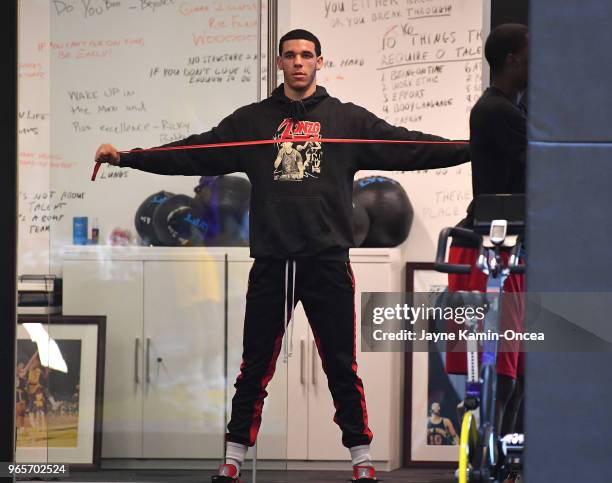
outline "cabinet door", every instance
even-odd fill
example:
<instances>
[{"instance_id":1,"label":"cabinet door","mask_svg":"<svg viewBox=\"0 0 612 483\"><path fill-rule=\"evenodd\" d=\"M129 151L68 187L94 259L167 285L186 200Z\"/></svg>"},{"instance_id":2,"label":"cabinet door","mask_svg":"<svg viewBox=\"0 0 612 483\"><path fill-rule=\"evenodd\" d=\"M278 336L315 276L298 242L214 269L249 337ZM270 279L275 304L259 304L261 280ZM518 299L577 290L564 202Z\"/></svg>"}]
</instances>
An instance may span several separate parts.
<instances>
[{"instance_id":1,"label":"cabinet door","mask_svg":"<svg viewBox=\"0 0 612 483\"><path fill-rule=\"evenodd\" d=\"M288 371L287 364L283 363L281 351L276 367L275 373L267 388L268 395L265 400L262 415L262 422L257 442L257 458L263 459L283 460L287 458L287 378ZM231 415L231 401L235 391L234 384L239 371L242 358L243 331L246 302L246 294L248 287L248 277L253 261L230 261L228 265L228 337L227 352L228 356L227 375L227 422Z\"/></svg>"},{"instance_id":2,"label":"cabinet door","mask_svg":"<svg viewBox=\"0 0 612 483\"><path fill-rule=\"evenodd\" d=\"M63 314L68 315L106 315L106 327L105 381L104 388L102 456L106 458L142 458L142 396L143 374L142 360L143 340L143 263L139 261L89 261L65 260L63 267Z\"/></svg>"},{"instance_id":3,"label":"cabinet door","mask_svg":"<svg viewBox=\"0 0 612 483\"><path fill-rule=\"evenodd\" d=\"M379 292L391 290L392 282L391 263L353 263L352 267L354 272L356 285L355 301L356 305L357 353L358 373L364 384L368 413L369 425L375 436L372 446L372 457L376 460L389 460L389 434L392 415L390 411L393 386L400 383L391 379L392 353L360 353L360 334L361 292ZM322 369L321 362L318 355L313 358L315 377L309 391L308 430L308 460L350 460L350 453L341 443L341 431L333 421L334 411L333 401L328 389L326 377ZM393 423L400 426L400 420Z\"/></svg>"},{"instance_id":4,"label":"cabinet door","mask_svg":"<svg viewBox=\"0 0 612 483\"><path fill-rule=\"evenodd\" d=\"M143 456L149 458L222 458L224 442L225 312L224 263L219 261L146 261L144 269L144 305L145 361L143 415Z\"/></svg>"}]
</instances>

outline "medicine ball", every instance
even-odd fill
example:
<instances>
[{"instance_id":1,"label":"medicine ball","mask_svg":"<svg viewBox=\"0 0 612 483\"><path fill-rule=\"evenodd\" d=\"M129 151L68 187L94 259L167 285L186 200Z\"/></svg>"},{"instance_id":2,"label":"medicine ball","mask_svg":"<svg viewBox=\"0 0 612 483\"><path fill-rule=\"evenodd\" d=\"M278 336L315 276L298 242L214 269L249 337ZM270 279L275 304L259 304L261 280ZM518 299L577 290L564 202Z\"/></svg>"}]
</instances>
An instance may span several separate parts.
<instances>
[{"instance_id":1,"label":"medicine ball","mask_svg":"<svg viewBox=\"0 0 612 483\"><path fill-rule=\"evenodd\" d=\"M370 227L370 219L365 209L360 202L353 198L352 222L354 243L356 247L360 247L366 238Z\"/></svg>"},{"instance_id":2,"label":"medicine ball","mask_svg":"<svg viewBox=\"0 0 612 483\"><path fill-rule=\"evenodd\" d=\"M192 198L186 195L181 194L170 197L160 204L153 214L153 225L157 237L163 246L200 246L204 245L208 227L205 221L194 215L192 204Z\"/></svg>"},{"instance_id":3,"label":"medicine ball","mask_svg":"<svg viewBox=\"0 0 612 483\"><path fill-rule=\"evenodd\" d=\"M220 176L211 180L209 176L201 178L199 185L195 188L196 194L194 201L194 214L208 224L208 232L205 242L206 246L248 246L248 213L250 201L250 183L247 179L237 176Z\"/></svg>"},{"instance_id":4,"label":"medicine ball","mask_svg":"<svg viewBox=\"0 0 612 483\"><path fill-rule=\"evenodd\" d=\"M405 191L399 182L390 178L382 176L372 176L355 180L353 187L353 198L364 207L369 217L370 225L366 238L361 247L396 247L405 241L409 234L413 219L413 208Z\"/></svg>"},{"instance_id":5,"label":"medicine ball","mask_svg":"<svg viewBox=\"0 0 612 483\"><path fill-rule=\"evenodd\" d=\"M248 179L236 176L220 176L214 181L214 186L218 194L218 204L220 212L231 216L242 217L245 211L249 210L250 195L251 185Z\"/></svg>"},{"instance_id":6,"label":"medicine ball","mask_svg":"<svg viewBox=\"0 0 612 483\"><path fill-rule=\"evenodd\" d=\"M153 215L158 206L175 194L165 191L161 191L146 198L144 202L140 206L136 212L135 217L135 228L144 245L161 245L161 241L157 237L153 225Z\"/></svg>"},{"instance_id":7,"label":"medicine ball","mask_svg":"<svg viewBox=\"0 0 612 483\"><path fill-rule=\"evenodd\" d=\"M220 216L218 208L218 194L214 184L217 176L204 176L200 178L199 183L194 189L195 195L192 202L194 216L204 221L207 225L207 229L205 245L214 246L221 229L220 220Z\"/></svg>"},{"instance_id":8,"label":"medicine ball","mask_svg":"<svg viewBox=\"0 0 612 483\"><path fill-rule=\"evenodd\" d=\"M218 239L219 246L248 246L248 228L245 231L245 220L248 227L248 214L250 203L250 198L251 184L247 179L236 176L219 176L215 182L221 226L221 230Z\"/></svg>"}]
</instances>

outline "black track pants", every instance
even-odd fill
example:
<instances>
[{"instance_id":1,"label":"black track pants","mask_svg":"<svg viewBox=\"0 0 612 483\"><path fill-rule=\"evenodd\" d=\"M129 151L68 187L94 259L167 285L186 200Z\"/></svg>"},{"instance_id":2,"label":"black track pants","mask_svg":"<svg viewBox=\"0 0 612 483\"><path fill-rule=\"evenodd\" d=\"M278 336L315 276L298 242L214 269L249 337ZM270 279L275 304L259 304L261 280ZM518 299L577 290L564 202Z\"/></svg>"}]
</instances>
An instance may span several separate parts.
<instances>
[{"instance_id":1,"label":"black track pants","mask_svg":"<svg viewBox=\"0 0 612 483\"><path fill-rule=\"evenodd\" d=\"M306 260L296 262L295 279L295 296L291 297L293 281L293 262L257 259L254 264L249 275L243 339L243 352L241 368L235 384L236 392L232 400L232 413L226 437L227 441L253 446L260 426L264 399L267 395L266 388L274 373L291 305L301 301L310 324L322 363L336 410L334 420L342 429L342 444L347 447L369 444L373 436L369 428L363 385L357 374L355 332L354 277L349 262Z\"/></svg>"}]
</instances>

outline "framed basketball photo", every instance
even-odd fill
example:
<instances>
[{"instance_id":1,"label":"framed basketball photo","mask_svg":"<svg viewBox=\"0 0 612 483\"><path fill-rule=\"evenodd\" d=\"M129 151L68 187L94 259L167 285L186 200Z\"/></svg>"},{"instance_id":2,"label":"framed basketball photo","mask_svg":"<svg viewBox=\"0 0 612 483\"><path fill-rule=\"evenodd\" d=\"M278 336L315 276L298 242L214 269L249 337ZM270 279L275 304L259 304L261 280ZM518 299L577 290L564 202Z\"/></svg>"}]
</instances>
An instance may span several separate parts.
<instances>
[{"instance_id":1,"label":"framed basketball photo","mask_svg":"<svg viewBox=\"0 0 612 483\"><path fill-rule=\"evenodd\" d=\"M20 315L18 320L17 343L17 362L15 378L16 394L16 462L33 462L66 463L73 467L81 469L99 469L101 448L102 408L104 366L105 316L48 316Z\"/></svg>"},{"instance_id":2,"label":"framed basketball photo","mask_svg":"<svg viewBox=\"0 0 612 483\"><path fill-rule=\"evenodd\" d=\"M408 382L405 388L404 420L406 437L404 447L404 461L407 466L438 466L442 468L452 468L458 460L459 451L458 447L460 428L456 407L464 398L465 376L447 374L445 368L445 344L440 342L428 344L427 350L405 352L405 377ZM435 306L440 296L447 291L447 275L434 270L433 263L419 262L407 262L406 267L406 292L417 293L428 299L428 305ZM429 321L429 330L435 330Z\"/></svg>"}]
</instances>

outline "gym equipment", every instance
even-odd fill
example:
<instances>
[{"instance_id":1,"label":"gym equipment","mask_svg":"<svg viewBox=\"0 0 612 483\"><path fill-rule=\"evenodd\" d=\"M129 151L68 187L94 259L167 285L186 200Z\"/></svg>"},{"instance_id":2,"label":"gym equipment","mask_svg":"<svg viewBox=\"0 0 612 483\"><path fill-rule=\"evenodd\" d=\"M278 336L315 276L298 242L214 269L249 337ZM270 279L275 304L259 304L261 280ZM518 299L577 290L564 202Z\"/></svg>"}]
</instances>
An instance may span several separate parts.
<instances>
[{"instance_id":1,"label":"gym equipment","mask_svg":"<svg viewBox=\"0 0 612 483\"><path fill-rule=\"evenodd\" d=\"M443 273L470 274L471 265L451 264L445 261L448 239L452 237L464 239L478 245L479 256L475 266L487 276L487 293L473 292L456 292L450 295L453 305L487 307L482 329L477 328L478 322L475 318L467 321L465 325L471 332L497 333L500 325L501 307L504 281L512 273L524 273L524 265L520 263L522 244L521 236L524 230L524 195L483 195L474 200L474 230L454 227L444 229L440 232L434 269ZM482 366L479 372L478 342L474 339L467 342L467 367L466 396L461 407L464 412L461 426L459 464L457 475L459 483L480 483L502 482L510 472L521 472L524 435L507 435L503 438L496 434L495 421L495 398L497 383L497 340L487 338L483 341L482 354ZM501 252L503 246L513 246L507 265L503 264ZM511 234L516 235L514 244L507 243Z\"/></svg>"},{"instance_id":2,"label":"gym equipment","mask_svg":"<svg viewBox=\"0 0 612 483\"><path fill-rule=\"evenodd\" d=\"M202 177L199 184L194 190L196 194L193 205L194 214L208 225L208 229L205 244L209 246L248 246L248 215L250 200L250 183L247 179L237 176L220 176L218 177Z\"/></svg>"},{"instance_id":3,"label":"gym equipment","mask_svg":"<svg viewBox=\"0 0 612 483\"><path fill-rule=\"evenodd\" d=\"M165 191L160 191L147 197L137 210L135 216L135 228L144 245L152 245L156 246L161 245L161 241L158 239L153 226L153 215L158 206L172 196L175 194Z\"/></svg>"},{"instance_id":4,"label":"gym equipment","mask_svg":"<svg viewBox=\"0 0 612 483\"><path fill-rule=\"evenodd\" d=\"M155 231L155 235L162 245L169 246L202 246L206 237L207 229L207 224L201 219L194 215L192 207L192 199L190 196L179 194L170 197L164 201L154 210L152 223Z\"/></svg>"},{"instance_id":5,"label":"gym equipment","mask_svg":"<svg viewBox=\"0 0 612 483\"><path fill-rule=\"evenodd\" d=\"M242 177L236 176L220 176L213 182L218 194L218 206L220 211L225 214L242 216L245 211L249 209L250 195L251 186L249 180Z\"/></svg>"},{"instance_id":6,"label":"gym equipment","mask_svg":"<svg viewBox=\"0 0 612 483\"><path fill-rule=\"evenodd\" d=\"M355 247L361 247L366 238L370 227L370 220L367 212L360 202L353 198L352 224Z\"/></svg>"},{"instance_id":7,"label":"gym equipment","mask_svg":"<svg viewBox=\"0 0 612 483\"><path fill-rule=\"evenodd\" d=\"M478 196L474 202L474 231L486 235L489 231L489 227L492 221L501 214L507 222L507 235L514 235L523 234L524 230L525 198L525 194L484 194Z\"/></svg>"},{"instance_id":8,"label":"gym equipment","mask_svg":"<svg viewBox=\"0 0 612 483\"><path fill-rule=\"evenodd\" d=\"M355 180L353 186L353 197L366 211L369 217L370 225L367 235L361 247L394 247L405 241L410 231L414 214L412 205L405 191L399 182L390 178L382 176L372 176Z\"/></svg>"},{"instance_id":9,"label":"gym equipment","mask_svg":"<svg viewBox=\"0 0 612 483\"><path fill-rule=\"evenodd\" d=\"M217 177L215 176L204 176L200 178L199 183L194 189L195 195L192 204L195 216L206 222L208 226L206 243L209 244L218 237L220 230L220 226L219 213L217 207L217 194L213 187L213 184Z\"/></svg>"}]
</instances>

